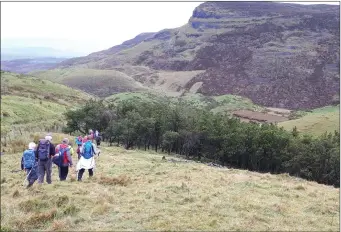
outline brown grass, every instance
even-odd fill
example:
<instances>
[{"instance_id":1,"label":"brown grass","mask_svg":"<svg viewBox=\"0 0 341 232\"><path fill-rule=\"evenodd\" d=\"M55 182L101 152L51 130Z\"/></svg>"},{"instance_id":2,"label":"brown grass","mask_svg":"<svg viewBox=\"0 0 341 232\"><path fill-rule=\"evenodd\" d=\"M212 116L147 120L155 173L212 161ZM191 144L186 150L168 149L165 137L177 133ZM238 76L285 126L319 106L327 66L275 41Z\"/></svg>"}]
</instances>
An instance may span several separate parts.
<instances>
[{"instance_id":1,"label":"brown grass","mask_svg":"<svg viewBox=\"0 0 341 232\"><path fill-rule=\"evenodd\" d=\"M1 175L7 179L1 186L1 227L14 230L85 231L160 230L195 230L214 231L218 230L261 231L289 231L298 230L313 231L339 230L339 189L291 177L285 174L279 175L261 174L243 170L221 169L194 162L184 162L174 163L161 161L163 154L131 150L127 151L117 147L109 148L103 144L101 156L97 158L94 176L91 180L85 172L82 182L72 182L69 177L66 182L59 182L57 170L53 168L53 185L44 184L40 187L36 183L29 189L25 189L21 186L25 173L12 173L8 171L17 167L21 154L1 155ZM13 198L13 193L18 191L19 197ZM70 170L69 174L74 175L74 171Z\"/></svg>"},{"instance_id":2,"label":"brown grass","mask_svg":"<svg viewBox=\"0 0 341 232\"><path fill-rule=\"evenodd\" d=\"M67 219L55 220L53 222L51 228L52 231L67 231L69 228L72 222L71 221L68 217Z\"/></svg>"},{"instance_id":3,"label":"brown grass","mask_svg":"<svg viewBox=\"0 0 341 232\"><path fill-rule=\"evenodd\" d=\"M101 176L98 182L99 184L110 185L115 185L126 186L131 183L131 179L125 175L121 175L117 177L111 177Z\"/></svg>"},{"instance_id":4,"label":"brown grass","mask_svg":"<svg viewBox=\"0 0 341 232\"><path fill-rule=\"evenodd\" d=\"M22 218L17 222L16 227L20 230L30 230L39 228L43 227L46 223L48 223L56 217L57 213L57 209L55 208L54 208L42 213L40 213L34 212L31 216Z\"/></svg>"}]
</instances>

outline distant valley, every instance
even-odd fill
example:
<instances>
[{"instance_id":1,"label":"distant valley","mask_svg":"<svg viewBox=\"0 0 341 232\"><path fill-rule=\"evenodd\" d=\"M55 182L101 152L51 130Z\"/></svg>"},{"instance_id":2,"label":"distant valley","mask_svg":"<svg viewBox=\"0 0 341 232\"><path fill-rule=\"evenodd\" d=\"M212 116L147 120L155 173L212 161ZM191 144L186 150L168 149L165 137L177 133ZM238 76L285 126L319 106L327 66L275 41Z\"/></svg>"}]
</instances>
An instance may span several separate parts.
<instances>
[{"instance_id":1,"label":"distant valley","mask_svg":"<svg viewBox=\"0 0 341 232\"><path fill-rule=\"evenodd\" d=\"M68 58L41 57L43 58L20 59L6 60L2 60L1 63L1 69L5 71L9 71L12 72L25 74L33 71L42 70L47 70L53 68L59 63L67 59Z\"/></svg>"},{"instance_id":2,"label":"distant valley","mask_svg":"<svg viewBox=\"0 0 341 232\"><path fill-rule=\"evenodd\" d=\"M63 51L51 48L45 47L17 47L12 47L2 47L1 52L1 70L19 73L28 73L32 71L43 70L47 70L56 67L56 64L75 56L80 55L80 54L73 52L67 51ZM1 45L6 46L6 42L5 44Z\"/></svg>"}]
</instances>

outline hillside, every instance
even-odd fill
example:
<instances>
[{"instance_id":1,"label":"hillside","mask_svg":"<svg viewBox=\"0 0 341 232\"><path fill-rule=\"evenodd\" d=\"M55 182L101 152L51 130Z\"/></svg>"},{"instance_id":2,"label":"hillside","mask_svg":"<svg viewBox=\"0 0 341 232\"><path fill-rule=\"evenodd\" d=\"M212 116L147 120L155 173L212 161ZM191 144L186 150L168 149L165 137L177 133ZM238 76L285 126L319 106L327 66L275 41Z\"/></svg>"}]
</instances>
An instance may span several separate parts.
<instances>
[{"instance_id":1,"label":"hillside","mask_svg":"<svg viewBox=\"0 0 341 232\"><path fill-rule=\"evenodd\" d=\"M19 142L12 139L16 136L35 131L58 131L64 123L62 119L62 114L68 109L76 107L80 104L93 97L90 95L63 85L20 74L5 72L1 72L1 134L2 150L7 150L7 147L12 148L10 142ZM22 150L21 146L16 149Z\"/></svg>"},{"instance_id":2,"label":"hillside","mask_svg":"<svg viewBox=\"0 0 341 232\"><path fill-rule=\"evenodd\" d=\"M84 68L69 68L67 69L55 69L48 71L35 72L31 73L31 74L40 78L52 81L63 84L69 86L73 88L79 89L94 95L101 97L105 97L111 95L115 93L124 92L134 91L147 89L147 87L144 87L141 83L136 81L132 78L124 73L114 70L100 70Z\"/></svg>"},{"instance_id":3,"label":"hillside","mask_svg":"<svg viewBox=\"0 0 341 232\"><path fill-rule=\"evenodd\" d=\"M207 95L219 95L230 94L243 96L249 98L257 104L272 107L295 109L311 109L326 106L339 101L339 53L340 49L339 40L339 6L331 5L310 5L288 4L272 2L208 2L202 4L195 9L188 23L181 27L172 29L167 29L154 33L144 33L131 40L107 50L94 53L84 57L75 58L61 62L57 68L71 68L75 70L83 68L119 71L147 86L180 94L186 91L198 92ZM48 76L55 71L49 71L43 75ZM86 91L85 87L77 86Z\"/></svg>"},{"instance_id":4,"label":"hillside","mask_svg":"<svg viewBox=\"0 0 341 232\"><path fill-rule=\"evenodd\" d=\"M40 188L35 184L29 191L21 187L25 175L21 172L10 172L19 168L18 164L21 154L1 155L1 230L37 230L80 231L157 230L192 230L271 231L335 231L339 229L339 189L291 177L285 174L279 175L262 174L242 170L212 167L204 164L183 160L166 155L166 161L161 160L162 154L131 150L129 151L104 145L101 154L96 160L95 176L90 181L86 172L82 183L75 182L75 174L73 170L65 183L57 181L57 171L54 167L52 185L45 184Z\"/></svg>"}]
</instances>

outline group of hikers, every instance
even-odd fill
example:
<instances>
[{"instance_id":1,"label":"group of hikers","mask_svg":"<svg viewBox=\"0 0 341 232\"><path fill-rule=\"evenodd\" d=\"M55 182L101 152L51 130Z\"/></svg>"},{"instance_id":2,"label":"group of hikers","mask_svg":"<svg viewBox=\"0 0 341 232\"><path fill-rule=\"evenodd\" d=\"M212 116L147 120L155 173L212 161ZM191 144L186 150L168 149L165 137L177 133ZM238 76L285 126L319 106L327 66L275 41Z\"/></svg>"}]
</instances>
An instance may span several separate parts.
<instances>
[{"instance_id":1,"label":"group of hikers","mask_svg":"<svg viewBox=\"0 0 341 232\"><path fill-rule=\"evenodd\" d=\"M28 149L24 151L21 161L21 169L26 171L26 180L28 183L27 188L31 187L37 179L39 184L43 184L45 175L46 173L46 182L51 185L52 181L52 169L53 163L58 166L59 177L60 181L66 180L69 172L69 167L73 167L74 164L72 159L74 151L68 138L64 138L59 144L55 145L52 141L52 137L49 133L44 139L40 139L38 143L30 142L28 145ZM89 173L89 177L92 177L95 166L95 155L99 156L100 152L97 148L100 144L100 136L97 129L95 133L91 129L89 135L76 137L75 142L77 146L78 161L76 165L77 179L80 182L86 169ZM93 142L96 141L97 145Z\"/></svg>"}]
</instances>

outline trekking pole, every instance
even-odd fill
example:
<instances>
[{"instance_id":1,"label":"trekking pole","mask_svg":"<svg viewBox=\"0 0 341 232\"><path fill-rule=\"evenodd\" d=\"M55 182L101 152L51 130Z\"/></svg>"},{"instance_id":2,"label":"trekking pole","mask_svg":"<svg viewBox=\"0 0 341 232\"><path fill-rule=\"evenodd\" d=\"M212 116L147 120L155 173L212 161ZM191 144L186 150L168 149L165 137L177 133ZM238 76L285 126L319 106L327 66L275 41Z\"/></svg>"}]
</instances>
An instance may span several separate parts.
<instances>
[{"instance_id":1,"label":"trekking pole","mask_svg":"<svg viewBox=\"0 0 341 232\"><path fill-rule=\"evenodd\" d=\"M30 174L33 168L33 166L30 171L27 175L23 183L23 186L25 186L25 182L28 181L28 177Z\"/></svg>"}]
</instances>

